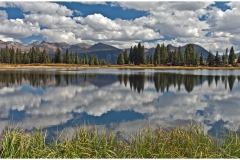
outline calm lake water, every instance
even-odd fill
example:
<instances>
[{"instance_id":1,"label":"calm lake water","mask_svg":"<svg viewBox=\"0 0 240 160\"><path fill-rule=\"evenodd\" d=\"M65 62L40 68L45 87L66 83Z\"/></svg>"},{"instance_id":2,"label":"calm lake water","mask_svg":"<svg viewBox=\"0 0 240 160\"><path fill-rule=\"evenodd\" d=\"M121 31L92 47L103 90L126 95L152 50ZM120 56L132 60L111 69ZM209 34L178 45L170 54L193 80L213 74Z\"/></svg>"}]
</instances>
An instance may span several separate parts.
<instances>
[{"instance_id":1,"label":"calm lake water","mask_svg":"<svg viewBox=\"0 0 240 160\"><path fill-rule=\"evenodd\" d=\"M94 125L100 130L110 129L111 130L130 133L135 131L144 125L150 124L153 126L174 127L179 126L185 126L190 123L201 123L204 127L205 133L214 134L223 128L235 127L237 130L240 123L240 70L152 70L100 69L67 70L45 69L47 70L36 69L12 69L10 70L0 70L0 133L9 124L14 127L19 126L27 131L40 127L48 130L48 135L53 136L63 130L74 130L75 127L83 124Z\"/></svg>"}]
</instances>

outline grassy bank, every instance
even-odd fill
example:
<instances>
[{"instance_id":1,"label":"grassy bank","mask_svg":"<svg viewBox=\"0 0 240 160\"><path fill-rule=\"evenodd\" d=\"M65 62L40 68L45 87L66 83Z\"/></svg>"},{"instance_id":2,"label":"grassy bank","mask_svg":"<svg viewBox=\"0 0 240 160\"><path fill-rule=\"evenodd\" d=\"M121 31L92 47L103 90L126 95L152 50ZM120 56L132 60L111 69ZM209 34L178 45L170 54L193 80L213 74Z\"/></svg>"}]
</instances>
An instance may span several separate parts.
<instances>
[{"instance_id":1,"label":"grassy bank","mask_svg":"<svg viewBox=\"0 0 240 160\"><path fill-rule=\"evenodd\" d=\"M240 142L239 138L235 132L230 132L220 141L203 134L203 131L199 128L195 126L189 126L186 128L177 128L170 130L158 128L154 130L148 127L143 128L136 133L132 135L130 139L124 141L124 137L112 132L100 133L96 130L92 129L87 129L87 127L80 127L70 139L66 138L60 141L58 137L50 143L46 143L46 133L39 130L30 135L18 129L11 130L6 129L1 139L1 146L0 157L3 158L235 158L240 157Z\"/></svg>"},{"instance_id":2,"label":"grassy bank","mask_svg":"<svg viewBox=\"0 0 240 160\"><path fill-rule=\"evenodd\" d=\"M169 69L178 69L176 70L182 69L187 70L200 69L219 70L240 70L240 64L239 67L234 67L230 66L226 67L217 67L199 66L163 66L145 65L137 65L139 66L131 65L108 65L100 66L102 65L96 66L82 65L70 64L66 64L62 63L58 64L8 64L0 63L0 69L12 69L21 68L19 69L29 68L42 69L47 68L66 69L77 69L96 68L106 68L133 69L162 69L160 70Z\"/></svg>"}]
</instances>

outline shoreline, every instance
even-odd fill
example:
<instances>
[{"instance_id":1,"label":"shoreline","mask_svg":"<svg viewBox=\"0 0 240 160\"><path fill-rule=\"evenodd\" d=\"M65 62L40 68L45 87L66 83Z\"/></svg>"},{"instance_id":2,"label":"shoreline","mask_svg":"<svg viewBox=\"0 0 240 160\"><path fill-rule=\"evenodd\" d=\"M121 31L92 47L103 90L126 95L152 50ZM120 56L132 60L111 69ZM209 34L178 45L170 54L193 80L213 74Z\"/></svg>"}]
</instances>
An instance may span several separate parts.
<instances>
[{"instance_id":1,"label":"shoreline","mask_svg":"<svg viewBox=\"0 0 240 160\"><path fill-rule=\"evenodd\" d=\"M83 65L69 64L13 64L0 64L0 69L98 69L96 68L103 69L150 69L169 70L200 70L204 69L211 70L240 70L240 66L238 67L217 67L199 66L195 66L197 67L191 66L162 66L144 65L137 66L129 65L114 65L96 66Z\"/></svg>"}]
</instances>

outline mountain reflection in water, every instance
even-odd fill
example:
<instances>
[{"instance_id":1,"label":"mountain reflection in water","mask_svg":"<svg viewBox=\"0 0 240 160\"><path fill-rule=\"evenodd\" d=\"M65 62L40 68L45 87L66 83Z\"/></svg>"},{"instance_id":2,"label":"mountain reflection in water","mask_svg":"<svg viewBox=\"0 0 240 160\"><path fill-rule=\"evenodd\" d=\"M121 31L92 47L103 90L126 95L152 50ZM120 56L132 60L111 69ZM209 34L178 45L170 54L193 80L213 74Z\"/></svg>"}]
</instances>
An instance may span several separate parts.
<instances>
[{"instance_id":1,"label":"mountain reflection in water","mask_svg":"<svg viewBox=\"0 0 240 160\"><path fill-rule=\"evenodd\" d=\"M214 70L214 75L208 74L201 74L181 73L177 71L169 73L155 70L151 70L151 72L139 72L128 70L116 70L111 74L110 70L105 69L99 73L88 71L34 70L0 70L0 129L1 133L10 122L12 126L20 126L26 130L31 130L36 127L41 127L49 131L53 135L59 130L66 128L73 128L84 123L91 125L95 125L101 130L110 129L131 132L139 128L144 124L158 125L166 127L173 127L186 125L192 122L204 124L204 131L210 133L214 134L216 130L222 127L239 126L240 122L240 89L239 81L240 79L240 72L234 70L234 74L229 74L229 72L219 71L222 74L217 74L218 72Z\"/></svg>"}]
</instances>

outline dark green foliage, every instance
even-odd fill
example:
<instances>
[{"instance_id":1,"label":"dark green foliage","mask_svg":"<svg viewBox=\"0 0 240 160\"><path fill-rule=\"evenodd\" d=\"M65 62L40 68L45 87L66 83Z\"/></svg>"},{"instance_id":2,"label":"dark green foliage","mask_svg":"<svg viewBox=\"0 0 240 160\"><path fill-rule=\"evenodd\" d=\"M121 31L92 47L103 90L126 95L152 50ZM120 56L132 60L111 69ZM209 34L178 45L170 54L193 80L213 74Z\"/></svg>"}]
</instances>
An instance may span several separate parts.
<instances>
[{"instance_id":1,"label":"dark green foliage","mask_svg":"<svg viewBox=\"0 0 240 160\"><path fill-rule=\"evenodd\" d=\"M238 58L238 63L240 63L240 54Z\"/></svg>"},{"instance_id":2,"label":"dark green foliage","mask_svg":"<svg viewBox=\"0 0 240 160\"><path fill-rule=\"evenodd\" d=\"M44 49L42 53L42 61L41 59L42 63L46 63L44 64L49 63L48 55L47 54L45 48Z\"/></svg>"},{"instance_id":3,"label":"dark green foliage","mask_svg":"<svg viewBox=\"0 0 240 160\"><path fill-rule=\"evenodd\" d=\"M7 46L6 46L4 60L4 62L10 64L10 52Z\"/></svg>"},{"instance_id":4,"label":"dark green foliage","mask_svg":"<svg viewBox=\"0 0 240 160\"><path fill-rule=\"evenodd\" d=\"M124 55L124 62L125 64L129 64L129 57L126 49L125 48Z\"/></svg>"},{"instance_id":5,"label":"dark green foliage","mask_svg":"<svg viewBox=\"0 0 240 160\"><path fill-rule=\"evenodd\" d=\"M99 65L99 61L97 56L95 54L91 54L90 56L89 63L90 67L92 65Z\"/></svg>"},{"instance_id":6,"label":"dark green foliage","mask_svg":"<svg viewBox=\"0 0 240 160\"><path fill-rule=\"evenodd\" d=\"M84 53L83 64L88 64L88 58L87 53Z\"/></svg>"},{"instance_id":7,"label":"dark green foliage","mask_svg":"<svg viewBox=\"0 0 240 160\"><path fill-rule=\"evenodd\" d=\"M122 53L123 52L120 52L117 59L117 64L119 65L123 65L124 63L124 57Z\"/></svg>"},{"instance_id":8,"label":"dark green foliage","mask_svg":"<svg viewBox=\"0 0 240 160\"><path fill-rule=\"evenodd\" d=\"M209 66L214 66L214 59L215 59L213 54L209 51L209 54L207 60Z\"/></svg>"},{"instance_id":9,"label":"dark green foliage","mask_svg":"<svg viewBox=\"0 0 240 160\"><path fill-rule=\"evenodd\" d=\"M167 50L164 44L165 43L163 43L160 48L160 64L164 64L163 65L167 64L168 60L168 55Z\"/></svg>"},{"instance_id":10,"label":"dark green foliage","mask_svg":"<svg viewBox=\"0 0 240 160\"><path fill-rule=\"evenodd\" d=\"M228 49L227 47L223 58L223 64L228 65Z\"/></svg>"},{"instance_id":11,"label":"dark green foliage","mask_svg":"<svg viewBox=\"0 0 240 160\"><path fill-rule=\"evenodd\" d=\"M185 61L184 56L181 49L181 46L179 46L178 51L178 65L181 66L185 65Z\"/></svg>"},{"instance_id":12,"label":"dark green foliage","mask_svg":"<svg viewBox=\"0 0 240 160\"><path fill-rule=\"evenodd\" d=\"M135 65L139 65L141 62L141 57L142 47L140 43L138 43L137 49L137 53L136 51L135 56L136 58Z\"/></svg>"},{"instance_id":13,"label":"dark green foliage","mask_svg":"<svg viewBox=\"0 0 240 160\"><path fill-rule=\"evenodd\" d=\"M160 46L158 43L156 49L155 47L154 60L154 65L159 65L160 63Z\"/></svg>"},{"instance_id":14,"label":"dark green foliage","mask_svg":"<svg viewBox=\"0 0 240 160\"><path fill-rule=\"evenodd\" d=\"M195 54L194 61L193 65L196 66L198 66L199 60L198 54Z\"/></svg>"},{"instance_id":15,"label":"dark green foliage","mask_svg":"<svg viewBox=\"0 0 240 160\"><path fill-rule=\"evenodd\" d=\"M12 49L10 51L10 56L11 54L10 60L11 65L12 64L16 64L16 53L14 49L13 50L13 46Z\"/></svg>"},{"instance_id":16,"label":"dark green foliage","mask_svg":"<svg viewBox=\"0 0 240 160\"><path fill-rule=\"evenodd\" d=\"M172 60L173 58L172 63L173 66L178 66L179 64L179 62L178 57L179 59L178 54L176 48L173 53L173 57Z\"/></svg>"},{"instance_id":17,"label":"dark green foliage","mask_svg":"<svg viewBox=\"0 0 240 160\"><path fill-rule=\"evenodd\" d=\"M225 64L225 56L223 52L222 59L222 64Z\"/></svg>"},{"instance_id":18,"label":"dark green foliage","mask_svg":"<svg viewBox=\"0 0 240 160\"><path fill-rule=\"evenodd\" d=\"M133 58L133 63L136 65L138 65L139 61L138 53L138 49L136 45L135 45L133 49L133 56L134 60Z\"/></svg>"},{"instance_id":19,"label":"dark green foliage","mask_svg":"<svg viewBox=\"0 0 240 160\"><path fill-rule=\"evenodd\" d=\"M63 62L67 64L70 64L70 56L67 48L66 51L64 58L64 61Z\"/></svg>"},{"instance_id":20,"label":"dark green foliage","mask_svg":"<svg viewBox=\"0 0 240 160\"><path fill-rule=\"evenodd\" d=\"M128 55L127 50L124 50L124 54L122 54L124 60L124 64L131 64L138 65L143 64L166 65L180 66L189 65L197 66L198 65L205 65L203 54L201 53L200 57L195 52L192 44L187 45L186 50L185 48L185 53L182 53L181 47L179 46L178 50L170 51L170 45L165 46L164 44L157 44L155 51L153 55L148 55L146 58L144 46L139 43L130 49L130 53ZM70 55L67 48L63 58L59 47L57 49L54 56L48 54L45 49L41 50L37 47L33 47L27 52L21 53L23 52L19 49L10 48L6 47L0 50L0 63L17 64L42 63L57 63L76 64L103 65L109 61L102 57L98 57L94 54L92 54L91 61L88 58L87 53L84 54L84 57L80 58L78 57L78 53L73 54L71 51ZM236 63L236 56L232 45L228 56L228 48L226 48L226 52L223 55L221 60L219 56L217 51L216 56L209 54L207 60L206 64L210 66L221 66L225 65L226 66L229 64L233 66L238 66L237 62L240 63L240 59L239 56ZM110 57L112 56L106 52L108 51L103 51L102 55L104 54L108 56L109 59L115 59L116 57ZM104 60L104 62L100 62L99 59Z\"/></svg>"},{"instance_id":21,"label":"dark green foliage","mask_svg":"<svg viewBox=\"0 0 240 160\"><path fill-rule=\"evenodd\" d=\"M108 64L107 63L105 60L101 60L100 64L103 66Z\"/></svg>"},{"instance_id":22,"label":"dark green foliage","mask_svg":"<svg viewBox=\"0 0 240 160\"><path fill-rule=\"evenodd\" d=\"M194 64L194 62L195 54L194 49L192 44L188 44L185 50L185 63L188 65Z\"/></svg>"},{"instance_id":23,"label":"dark green foliage","mask_svg":"<svg viewBox=\"0 0 240 160\"><path fill-rule=\"evenodd\" d=\"M75 62L75 57L73 53L72 52L71 50L70 57L69 64L74 64Z\"/></svg>"},{"instance_id":24,"label":"dark green foliage","mask_svg":"<svg viewBox=\"0 0 240 160\"><path fill-rule=\"evenodd\" d=\"M21 62L20 54L22 54L21 51L20 52L17 48L16 55L16 64L20 64Z\"/></svg>"},{"instance_id":25,"label":"dark green foliage","mask_svg":"<svg viewBox=\"0 0 240 160\"><path fill-rule=\"evenodd\" d=\"M137 47L136 45L132 48L131 46L129 57L128 59L127 57L127 53L125 53L126 51L125 49L124 56L124 60L126 65L127 64L131 63L136 65L145 64L147 63L147 60L146 59L144 46L139 43ZM126 61L127 59L127 63ZM129 59L129 62L128 60Z\"/></svg>"},{"instance_id":26,"label":"dark green foliage","mask_svg":"<svg viewBox=\"0 0 240 160\"><path fill-rule=\"evenodd\" d=\"M204 60L203 56L203 53L201 51L200 60L200 65L203 66L204 65L203 58Z\"/></svg>"},{"instance_id":27,"label":"dark green foliage","mask_svg":"<svg viewBox=\"0 0 240 160\"><path fill-rule=\"evenodd\" d=\"M29 64L30 62L30 60L29 53L24 52L26 53L24 53L23 63L25 64Z\"/></svg>"},{"instance_id":28,"label":"dark green foliage","mask_svg":"<svg viewBox=\"0 0 240 160\"><path fill-rule=\"evenodd\" d=\"M146 63L149 64L153 64L153 56L152 55L148 55L146 59Z\"/></svg>"},{"instance_id":29,"label":"dark green foliage","mask_svg":"<svg viewBox=\"0 0 240 160\"><path fill-rule=\"evenodd\" d=\"M218 54L218 50L216 53L215 59L215 63L218 67L220 64L220 59Z\"/></svg>"},{"instance_id":30,"label":"dark green foliage","mask_svg":"<svg viewBox=\"0 0 240 160\"><path fill-rule=\"evenodd\" d=\"M235 65L235 62L236 56L234 52L233 45L230 50L228 61L230 63L228 64Z\"/></svg>"},{"instance_id":31,"label":"dark green foliage","mask_svg":"<svg viewBox=\"0 0 240 160\"><path fill-rule=\"evenodd\" d=\"M133 48L132 47L130 48L129 59L130 63L134 63L134 57Z\"/></svg>"},{"instance_id":32,"label":"dark green foliage","mask_svg":"<svg viewBox=\"0 0 240 160\"><path fill-rule=\"evenodd\" d=\"M61 51L58 47L55 54L55 63L62 63L62 56Z\"/></svg>"},{"instance_id":33,"label":"dark green foliage","mask_svg":"<svg viewBox=\"0 0 240 160\"><path fill-rule=\"evenodd\" d=\"M170 45L167 45L167 63L173 63L173 54L174 54L170 49Z\"/></svg>"},{"instance_id":34,"label":"dark green foliage","mask_svg":"<svg viewBox=\"0 0 240 160\"><path fill-rule=\"evenodd\" d=\"M153 64L154 62L153 57L154 56L150 55L150 61L149 59L150 64Z\"/></svg>"},{"instance_id":35,"label":"dark green foliage","mask_svg":"<svg viewBox=\"0 0 240 160\"><path fill-rule=\"evenodd\" d=\"M141 47L139 55L139 60L140 64L146 64L146 59L144 46L142 44L142 47L140 43L140 45Z\"/></svg>"},{"instance_id":36,"label":"dark green foliage","mask_svg":"<svg viewBox=\"0 0 240 160\"><path fill-rule=\"evenodd\" d=\"M80 63L79 60L77 52L75 54L74 62L75 64L79 64Z\"/></svg>"}]
</instances>

